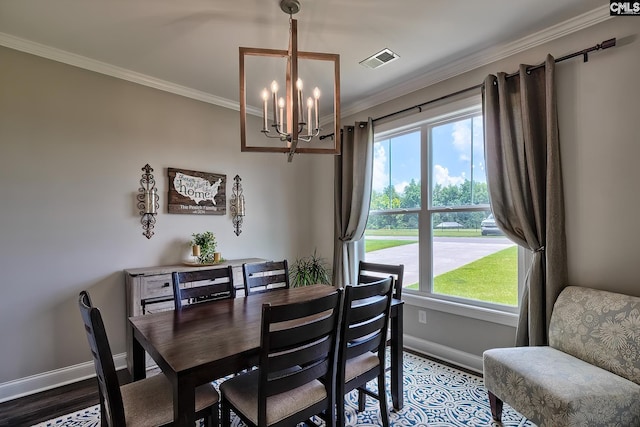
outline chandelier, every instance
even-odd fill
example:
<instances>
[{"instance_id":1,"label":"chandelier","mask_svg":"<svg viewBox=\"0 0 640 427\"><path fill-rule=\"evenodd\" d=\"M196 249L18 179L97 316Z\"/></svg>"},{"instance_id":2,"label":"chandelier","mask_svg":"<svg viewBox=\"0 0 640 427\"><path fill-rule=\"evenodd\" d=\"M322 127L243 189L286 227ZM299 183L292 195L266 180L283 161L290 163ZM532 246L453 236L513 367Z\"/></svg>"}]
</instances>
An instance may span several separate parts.
<instances>
[{"instance_id":1,"label":"chandelier","mask_svg":"<svg viewBox=\"0 0 640 427\"><path fill-rule=\"evenodd\" d=\"M241 125L241 151L268 152L287 153L289 163L295 153L340 154L339 124L340 118L340 90L339 55L324 53L299 51L297 37L297 21L291 17L300 10L299 0L280 0L280 8L290 16L290 34L288 50L282 50L240 47L240 103ZM285 73L280 79L284 84L282 89L277 77L269 79L264 75L276 67L270 67L268 62L253 62L255 73L250 73L250 60L255 57L262 59L286 60ZM317 75L321 72L325 83L329 76L333 79L331 92L318 82L305 98L305 86L299 72ZM261 125L249 134L247 130L247 112L261 117ZM322 122L326 122L333 126L327 132L333 135L331 141L324 141ZM251 101L261 103L259 108L248 106L247 95ZM324 120L323 111L332 110L328 120ZM305 68L301 69L299 65L299 59L305 63ZM257 90L259 84L263 86L261 91ZM248 78L260 82L248 82ZM330 107L321 111L322 106Z\"/></svg>"}]
</instances>

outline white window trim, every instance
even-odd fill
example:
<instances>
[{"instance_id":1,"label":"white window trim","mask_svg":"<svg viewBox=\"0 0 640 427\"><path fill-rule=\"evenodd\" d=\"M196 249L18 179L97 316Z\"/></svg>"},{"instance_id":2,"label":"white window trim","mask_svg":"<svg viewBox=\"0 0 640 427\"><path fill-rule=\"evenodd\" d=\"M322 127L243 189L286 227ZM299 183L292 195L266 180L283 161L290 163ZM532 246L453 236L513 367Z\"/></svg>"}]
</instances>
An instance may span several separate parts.
<instances>
[{"instance_id":1,"label":"white window trim","mask_svg":"<svg viewBox=\"0 0 640 427\"><path fill-rule=\"evenodd\" d=\"M421 291L417 291L410 289L403 289L403 299L408 305L435 310L447 313L489 322L513 327L517 327L519 315L519 307L512 307L500 306L494 303L490 306L484 307L475 303L461 302L466 300L453 298L450 300L432 296L435 294L427 294ZM522 295L526 274L531 265L532 259L531 252L521 247L518 247L518 282L519 296ZM500 309L494 307L501 307Z\"/></svg>"},{"instance_id":2,"label":"white window trim","mask_svg":"<svg viewBox=\"0 0 640 427\"><path fill-rule=\"evenodd\" d=\"M403 290L403 299L406 304L414 306L443 312L493 323L514 327L516 327L518 322L518 314L507 311L473 305L456 301L452 301L436 298L427 294Z\"/></svg>"},{"instance_id":3,"label":"white window trim","mask_svg":"<svg viewBox=\"0 0 640 427\"><path fill-rule=\"evenodd\" d=\"M430 291L405 289L404 298L408 304L499 324L517 327L519 307L506 306L480 301L474 301L458 297L436 294ZM430 150L430 146L426 140L426 133L422 128L465 115L472 115L483 112L481 105L481 97L479 94L426 109L417 114L386 122L376 126L374 139L379 140L418 130L421 132L421 159L428 158L422 150ZM431 214L435 209L431 206L427 206L430 202L430 187L426 186L422 195L428 194L420 209L401 210L405 212L384 211L385 214L402 213L419 213L419 229L430 228ZM518 297L522 295L526 272L530 264L530 257L525 256L528 251L518 246ZM420 259L431 261L431 242L427 239L419 238ZM421 167L421 183L429 183L431 174L431 162ZM419 277L421 282L425 274L421 263ZM479 205L472 208L490 208ZM429 278L429 284L433 278Z\"/></svg>"},{"instance_id":4,"label":"white window trim","mask_svg":"<svg viewBox=\"0 0 640 427\"><path fill-rule=\"evenodd\" d=\"M419 113L402 118L389 121L382 124L376 123L374 131L376 139L385 139L391 134L395 135L401 133L405 133L413 129L417 129L426 124L432 124L447 120L462 113L463 114L477 112L482 112L481 104L482 100L481 96L477 95L450 102L445 105L440 105L425 109Z\"/></svg>"}]
</instances>

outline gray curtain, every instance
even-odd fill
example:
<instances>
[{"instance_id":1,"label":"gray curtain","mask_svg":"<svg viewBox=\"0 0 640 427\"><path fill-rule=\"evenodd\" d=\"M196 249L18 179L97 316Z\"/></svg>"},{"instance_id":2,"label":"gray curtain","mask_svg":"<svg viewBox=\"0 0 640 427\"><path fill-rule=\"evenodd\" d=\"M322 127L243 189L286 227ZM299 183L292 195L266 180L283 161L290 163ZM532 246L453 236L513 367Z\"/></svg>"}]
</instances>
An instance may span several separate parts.
<instances>
[{"instance_id":1,"label":"gray curtain","mask_svg":"<svg viewBox=\"0 0 640 427\"><path fill-rule=\"evenodd\" d=\"M548 341L548 328L553 305L559 293L567 284L567 265L563 187L561 169L554 72L555 64L554 58L549 55L543 67L527 72L527 66L521 65L517 76L508 79L504 73L488 76L484 81L485 111L485 153L489 195L496 223L510 239L533 252L532 265L526 276L525 287L520 303L520 313L516 337L516 345L546 345Z\"/></svg>"},{"instance_id":2,"label":"gray curtain","mask_svg":"<svg viewBox=\"0 0 640 427\"><path fill-rule=\"evenodd\" d=\"M335 183L334 187L335 209L335 242L333 262L333 285L338 286L343 286L350 283L355 283L360 254L364 253L361 247L364 243L362 239L366 225L370 203L373 165L373 123L371 117L367 122L358 122L353 126L344 126L342 134L342 155L336 156L335 165Z\"/></svg>"}]
</instances>

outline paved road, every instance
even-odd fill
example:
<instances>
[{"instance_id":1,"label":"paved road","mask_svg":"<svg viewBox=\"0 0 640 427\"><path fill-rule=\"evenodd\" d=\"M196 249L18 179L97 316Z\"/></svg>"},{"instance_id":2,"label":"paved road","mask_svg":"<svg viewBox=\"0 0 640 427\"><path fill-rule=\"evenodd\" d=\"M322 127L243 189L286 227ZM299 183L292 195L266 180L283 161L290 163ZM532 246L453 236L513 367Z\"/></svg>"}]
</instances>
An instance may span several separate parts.
<instances>
[{"instance_id":1,"label":"paved road","mask_svg":"<svg viewBox=\"0 0 640 427\"><path fill-rule=\"evenodd\" d=\"M478 259L515 245L515 244L505 237L467 237L463 238L435 237L433 244L434 274L438 275L453 270ZM419 281L418 242L370 252L366 254L366 261L393 264L405 264L404 283L405 287ZM397 237L376 236L367 238L402 240L408 239ZM416 240L413 236L410 240Z\"/></svg>"}]
</instances>

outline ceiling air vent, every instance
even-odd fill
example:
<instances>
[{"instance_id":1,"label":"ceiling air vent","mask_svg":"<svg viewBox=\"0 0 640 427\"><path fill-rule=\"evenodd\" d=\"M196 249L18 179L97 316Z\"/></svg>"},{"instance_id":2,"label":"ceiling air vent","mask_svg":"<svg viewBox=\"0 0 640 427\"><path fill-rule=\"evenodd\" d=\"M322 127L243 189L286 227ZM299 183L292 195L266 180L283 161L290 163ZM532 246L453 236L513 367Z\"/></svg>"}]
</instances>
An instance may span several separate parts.
<instances>
[{"instance_id":1,"label":"ceiling air vent","mask_svg":"<svg viewBox=\"0 0 640 427\"><path fill-rule=\"evenodd\" d=\"M386 64L400 57L395 53L390 50L385 48L379 52L364 60L359 63L368 68L374 69Z\"/></svg>"}]
</instances>

